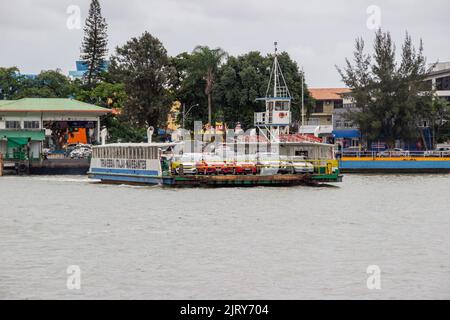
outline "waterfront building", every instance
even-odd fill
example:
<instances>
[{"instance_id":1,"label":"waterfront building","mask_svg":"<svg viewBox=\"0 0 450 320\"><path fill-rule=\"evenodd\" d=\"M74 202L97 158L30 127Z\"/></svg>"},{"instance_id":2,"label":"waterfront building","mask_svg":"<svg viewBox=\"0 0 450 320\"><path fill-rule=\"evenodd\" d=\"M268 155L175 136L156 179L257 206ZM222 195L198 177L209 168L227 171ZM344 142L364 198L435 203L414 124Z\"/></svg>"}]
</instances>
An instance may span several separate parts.
<instances>
[{"instance_id":1,"label":"waterfront building","mask_svg":"<svg viewBox=\"0 0 450 320\"><path fill-rule=\"evenodd\" d=\"M333 113L332 120L333 130L332 132L335 142L344 148L359 146L361 143L361 134L359 129L357 125L350 121L346 118L345 114L352 110L356 109L355 103L350 91L341 94L342 100L342 104L339 105L339 107L333 109Z\"/></svg>"},{"instance_id":2,"label":"waterfront building","mask_svg":"<svg viewBox=\"0 0 450 320\"><path fill-rule=\"evenodd\" d=\"M305 134L313 134L316 136L321 137L326 141L331 141L333 137L334 111L343 109L343 95L349 93L351 89L345 88L310 88L308 89L315 102L315 106L306 124L300 128L300 133Z\"/></svg>"},{"instance_id":3,"label":"waterfront building","mask_svg":"<svg viewBox=\"0 0 450 320\"><path fill-rule=\"evenodd\" d=\"M5 155L5 159L14 159L25 160L20 158L38 159L42 156L43 148L62 149L70 143L90 143L94 144L100 141L100 117L110 112L108 109L71 99L49 98L25 98L20 100L0 101L0 153Z\"/></svg>"},{"instance_id":4,"label":"waterfront building","mask_svg":"<svg viewBox=\"0 0 450 320\"><path fill-rule=\"evenodd\" d=\"M433 68L429 74L426 80L429 84L429 88L435 90L436 96L450 103L450 62L444 62L442 63L437 63Z\"/></svg>"},{"instance_id":5,"label":"waterfront building","mask_svg":"<svg viewBox=\"0 0 450 320\"><path fill-rule=\"evenodd\" d=\"M88 70L88 64L84 61L76 61L76 70L70 71L69 72L69 77L73 80L78 79L82 79L87 72ZM107 71L109 67L109 61L105 61L102 65L101 69L103 70L101 71Z\"/></svg>"}]
</instances>

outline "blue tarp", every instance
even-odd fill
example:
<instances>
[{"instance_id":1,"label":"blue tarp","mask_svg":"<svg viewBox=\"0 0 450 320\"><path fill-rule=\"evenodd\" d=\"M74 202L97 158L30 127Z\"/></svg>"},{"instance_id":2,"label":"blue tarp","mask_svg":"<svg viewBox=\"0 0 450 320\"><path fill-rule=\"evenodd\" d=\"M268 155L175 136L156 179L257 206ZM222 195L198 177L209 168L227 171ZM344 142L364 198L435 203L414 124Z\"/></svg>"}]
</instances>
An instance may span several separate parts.
<instances>
[{"instance_id":1,"label":"blue tarp","mask_svg":"<svg viewBox=\"0 0 450 320\"><path fill-rule=\"evenodd\" d=\"M360 131L357 129L345 129L341 130L334 130L332 133L334 138L360 138L361 136Z\"/></svg>"}]
</instances>

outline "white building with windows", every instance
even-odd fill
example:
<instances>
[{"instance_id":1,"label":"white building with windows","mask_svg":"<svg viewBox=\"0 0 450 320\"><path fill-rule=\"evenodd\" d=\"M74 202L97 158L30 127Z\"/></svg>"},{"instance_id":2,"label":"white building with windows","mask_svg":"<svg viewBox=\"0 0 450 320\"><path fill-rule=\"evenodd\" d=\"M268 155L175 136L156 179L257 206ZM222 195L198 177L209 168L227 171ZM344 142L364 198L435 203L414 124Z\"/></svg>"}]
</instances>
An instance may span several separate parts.
<instances>
[{"instance_id":1,"label":"white building with windows","mask_svg":"<svg viewBox=\"0 0 450 320\"><path fill-rule=\"evenodd\" d=\"M442 99L450 103L450 62L445 62L443 63L437 63L429 74L426 80L429 84L430 89L435 90L437 96Z\"/></svg>"},{"instance_id":2,"label":"white building with windows","mask_svg":"<svg viewBox=\"0 0 450 320\"><path fill-rule=\"evenodd\" d=\"M77 137L88 143L97 143L100 139L100 117L107 114L111 110L71 99L47 98L27 98L19 100L0 100L0 152L8 160L40 159L44 145L60 147L65 144L71 139L76 141Z\"/></svg>"}]
</instances>

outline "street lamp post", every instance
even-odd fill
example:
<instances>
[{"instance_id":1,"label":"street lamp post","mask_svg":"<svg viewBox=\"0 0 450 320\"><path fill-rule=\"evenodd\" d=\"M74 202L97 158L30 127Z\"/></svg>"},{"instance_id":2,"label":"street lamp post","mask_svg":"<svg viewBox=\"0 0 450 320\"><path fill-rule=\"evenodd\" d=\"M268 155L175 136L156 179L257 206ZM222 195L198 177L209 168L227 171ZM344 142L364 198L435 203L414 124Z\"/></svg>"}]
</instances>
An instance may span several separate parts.
<instances>
[{"instance_id":1,"label":"street lamp post","mask_svg":"<svg viewBox=\"0 0 450 320\"><path fill-rule=\"evenodd\" d=\"M193 108L197 106L199 106L199 104L195 104L189 107L188 111L186 113L186 107L185 103L183 103L183 107L182 124L182 128L185 129L185 121L186 117L192 109Z\"/></svg>"}]
</instances>

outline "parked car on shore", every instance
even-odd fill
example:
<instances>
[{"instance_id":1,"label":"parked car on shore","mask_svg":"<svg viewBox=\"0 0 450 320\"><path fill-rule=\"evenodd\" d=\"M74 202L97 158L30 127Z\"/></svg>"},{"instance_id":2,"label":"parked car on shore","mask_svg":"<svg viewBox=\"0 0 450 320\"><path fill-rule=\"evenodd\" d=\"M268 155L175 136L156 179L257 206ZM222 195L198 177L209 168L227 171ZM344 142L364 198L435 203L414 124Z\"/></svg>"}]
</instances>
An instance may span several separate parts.
<instances>
[{"instance_id":1,"label":"parked car on shore","mask_svg":"<svg viewBox=\"0 0 450 320\"><path fill-rule=\"evenodd\" d=\"M409 156L409 151L404 150L400 148L392 148L394 149L389 149L382 151L378 153L377 154L378 157L402 157Z\"/></svg>"},{"instance_id":2,"label":"parked car on shore","mask_svg":"<svg viewBox=\"0 0 450 320\"><path fill-rule=\"evenodd\" d=\"M352 147L344 148L341 152L343 156L356 156L360 155L362 151L360 146L350 146Z\"/></svg>"},{"instance_id":3,"label":"parked car on shore","mask_svg":"<svg viewBox=\"0 0 450 320\"><path fill-rule=\"evenodd\" d=\"M425 151L424 155L428 157L446 157L450 156L450 147L440 147L433 150Z\"/></svg>"},{"instance_id":4,"label":"parked car on shore","mask_svg":"<svg viewBox=\"0 0 450 320\"><path fill-rule=\"evenodd\" d=\"M69 156L72 159L85 159L89 158L92 154L92 145L78 144L70 151Z\"/></svg>"}]
</instances>

